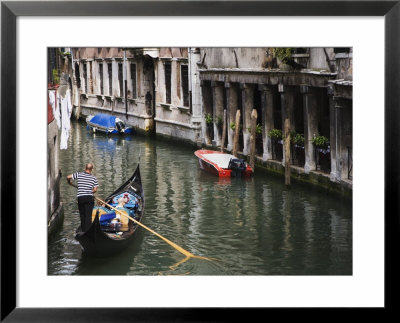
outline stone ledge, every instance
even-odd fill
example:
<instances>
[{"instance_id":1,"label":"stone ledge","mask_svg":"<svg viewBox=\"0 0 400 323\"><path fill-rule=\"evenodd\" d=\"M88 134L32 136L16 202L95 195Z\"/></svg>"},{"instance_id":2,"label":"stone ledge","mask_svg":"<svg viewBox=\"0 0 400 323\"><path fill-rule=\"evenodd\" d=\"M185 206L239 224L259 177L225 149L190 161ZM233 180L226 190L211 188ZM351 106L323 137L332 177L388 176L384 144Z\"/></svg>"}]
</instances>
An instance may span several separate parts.
<instances>
[{"instance_id":1,"label":"stone ledge","mask_svg":"<svg viewBox=\"0 0 400 323\"><path fill-rule=\"evenodd\" d=\"M201 129L201 125L197 126L195 126L189 123L184 123L173 121L174 120L162 119L157 117L153 119L157 122L158 122L166 124L173 125L181 127L186 128L197 130ZM181 139L184 140L184 138Z\"/></svg>"},{"instance_id":2,"label":"stone ledge","mask_svg":"<svg viewBox=\"0 0 400 323\"><path fill-rule=\"evenodd\" d=\"M188 107L181 106L177 106L177 107L180 112L190 114L190 108Z\"/></svg>"},{"instance_id":3,"label":"stone ledge","mask_svg":"<svg viewBox=\"0 0 400 323\"><path fill-rule=\"evenodd\" d=\"M159 105L161 105L159 106L166 110L171 110L171 105L169 104L160 103Z\"/></svg>"},{"instance_id":4,"label":"stone ledge","mask_svg":"<svg viewBox=\"0 0 400 323\"><path fill-rule=\"evenodd\" d=\"M330 180L330 175L319 171L312 171L308 174L304 173L304 168L292 165L291 166L291 179L296 181L325 189L328 192L335 193L347 198L352 199L352 181L346 181L334 182ZM256 156L255 161L255 168L269 172L284 177L285 168L280 161L272 160L263 161L261 157ZM242 156L242 158L247 158L246 156Z\"/></svg>"}]
</instances>

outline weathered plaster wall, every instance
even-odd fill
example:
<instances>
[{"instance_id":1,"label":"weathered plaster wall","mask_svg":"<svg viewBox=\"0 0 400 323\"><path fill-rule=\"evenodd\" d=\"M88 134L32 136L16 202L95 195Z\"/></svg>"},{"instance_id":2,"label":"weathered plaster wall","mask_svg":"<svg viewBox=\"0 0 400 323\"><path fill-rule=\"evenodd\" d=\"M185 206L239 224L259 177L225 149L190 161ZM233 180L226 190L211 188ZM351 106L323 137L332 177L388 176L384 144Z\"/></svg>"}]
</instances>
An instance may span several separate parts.
<instances>
[{"instance_id":1,"label":"weathered plaster wall","mask_svg":"<svg viewBox=\"0 0 400 323\"><path fill-rule=\"evenodd\" d=\"M201 63L205 65L208 68L252 68L257 69L264 68L267 59L266 54L266 48L200 48L201 59Z\"/></svg>"}]
</instances>

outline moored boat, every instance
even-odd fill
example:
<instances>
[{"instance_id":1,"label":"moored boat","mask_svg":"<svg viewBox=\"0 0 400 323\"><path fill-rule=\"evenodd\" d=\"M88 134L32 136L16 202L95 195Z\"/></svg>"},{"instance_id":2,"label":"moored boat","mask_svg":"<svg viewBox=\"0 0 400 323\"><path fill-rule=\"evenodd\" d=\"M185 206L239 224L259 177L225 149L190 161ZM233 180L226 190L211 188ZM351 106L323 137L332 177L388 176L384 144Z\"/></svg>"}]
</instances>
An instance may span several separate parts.
<instances>
[{"instance_id":1,"label":"moored boat","mask_svg":"<svg viewBox=\"0 0 400 323\"><path fill-rule=\"evenodd\" d=\"M101 132L107 134L133 134L133 128L129 126L126 126L124 122L118 117L106 114L101 113L93 116L89 116L86 118L87 128L94 132Z\"/></svg>"},{"instance_id":2,"label":"moored boat","mask_svg":"<svg viewBox=\"0 0 400 323\"><path fill-rule=\"evenodd\" d=\"M80 226L77 230L75 238L81 244L83 251L87 254L98 257L102 257L112 255L127 247L133 238L138 226L137 223L129 219L122 214L119 217L121 220L113 223L113 219L117 218L117 213L123 213L140 222L144 213L144 194L141 179L139 165L138 165L133 175L120 187L105 199L103 205L95 206L93 210L93 221L91 226L86 232L82 232ZM127 203L122 207L118 207L118 202L122 197Z\"/></svg>"},{"instance_id":3,"label":"moored boat","mask_svg":"<svg viewBox=\"0 0 400 323\"><path fill-rule=\"evenodd\" d=\"M230 177L251 176L254 170L245 161L234 156L233 155L217 151L201 149L194 152L199 159L200 168L212 173L220 177Z\"/></svg>"}]
</instances>

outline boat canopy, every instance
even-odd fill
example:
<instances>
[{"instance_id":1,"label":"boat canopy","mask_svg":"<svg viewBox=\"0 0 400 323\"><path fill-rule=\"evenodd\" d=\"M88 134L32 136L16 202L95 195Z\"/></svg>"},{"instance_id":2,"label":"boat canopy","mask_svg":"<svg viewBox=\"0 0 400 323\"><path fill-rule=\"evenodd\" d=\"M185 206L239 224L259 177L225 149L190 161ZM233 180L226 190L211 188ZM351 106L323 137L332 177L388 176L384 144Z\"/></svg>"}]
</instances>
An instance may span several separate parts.
<instances>
[{"instance_id":1,"label":"boat canopy","mask_svg":"<svg viewBox=\"0 0 400 323\"><path fill-rule=\"evenodd\" d=\"M117 117L106 114L96 114L90 121L90 122L98 125L103 127L110 128L115 127L115 124L116 118Z\"/></svg>"}]
</instances>

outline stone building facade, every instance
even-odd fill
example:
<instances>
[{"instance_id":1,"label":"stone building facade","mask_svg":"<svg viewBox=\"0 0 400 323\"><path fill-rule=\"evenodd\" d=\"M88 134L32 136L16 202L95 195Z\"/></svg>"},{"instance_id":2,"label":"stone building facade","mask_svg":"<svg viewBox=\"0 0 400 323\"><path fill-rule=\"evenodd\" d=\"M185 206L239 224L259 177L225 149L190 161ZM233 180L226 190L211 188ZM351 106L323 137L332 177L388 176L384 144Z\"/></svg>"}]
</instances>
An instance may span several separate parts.
<instances>
[{"instance_id":1,"label":"stone building facade","mask_svg":"<svg viewBox=\"0 0 400 323\"><path fill-rule=\"evenodd\" d=\"M227 140L224 146L227 151L232 151L234 134L233 124L237 110L241 110L239 149L240 155L249 156L250 128L250 118L253 108L258 111L257 159L269 167L284 165L285 148L281 141L271 137L271 130L284 131L283 122L286 117L290 120L292 138L305 138L291 145L291 164L305 174L316 172L324 174L331 182L352 184L352 48L214 48L72 48L73 102L77 117L103 112L116 115L138 130L190 142L199 146L211 146L217 148L221 146L221 122L225 109L227 117ZM328 144L323 147L316 147L312 141L317 137L327 138Z\"/></svg>"},{"instance_id":2,"label":"stone building facade","mask_svg":"<svg viewBox=\"0 0 400 323\"><path fill-rule=\"evenodd\" d=\"M275 161L284 164L285 148L281 140L275 140L270 136L271 130L285 131L283 126L285 115L290 120L292 139L296 136L304 138L304 142L291 145L292 164L304 169L305 175L315 170L329 175L332 182L351 183L352 179L352 48L297 48L287 49L290 53L289 57L280 58L274 48L201 48L199 67L202 94L203 112L209 118L203 118L202 131L205 145L221 146L221 130L218 123L226 109L228 129L226 150L232 151L234 133L233 126L237 110L241 111L241 128L239 149L245 157L249 152L251 110L256 109L258 113L257 123L260 130L257 147L257 154L263 162ZM313 142L313 138L323 135L329 143L319 149ZM211 120L212 126L207 126L207 120Z\"/></svg>"},{"instance_id":3,"label":"stone building facade","mask_svg":"<svg viewBox=\"0 0 400 323\"><path fill-rule=\"evenodd\" d=\"M59 165L59 161L60 147L66 144L67 137L65 136L66 126L69 122L65 123L65 119L69 119L70 115L68 115L62 120L63 114L61 106L70 106L72 85L71 75L72 71L71 66L71 56L70 49L66 48L48 48L48 77L47 100L48 109L47 128L47 188L48 192L47 205L47 209L48 233L52 235L63 221L64 213L62 200L60 192L60 183L62 178L62 174Z\"/></svg>"},{"instance_id":4,"label":"stone building facade","mask_svg":"<svg viewBox=\"0 0 400 323\"><path fill-rule=\"evenodd\" d=\"M127 123L139 130L169 137L184 139L190 142L201 142L201 112L200 83L196 64L200 51L192 48L75 48L71 51L73 55L74 85L76 115L88 115L102 112L116 115Z\"/></svg>"}]
</instances>

